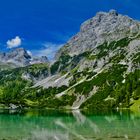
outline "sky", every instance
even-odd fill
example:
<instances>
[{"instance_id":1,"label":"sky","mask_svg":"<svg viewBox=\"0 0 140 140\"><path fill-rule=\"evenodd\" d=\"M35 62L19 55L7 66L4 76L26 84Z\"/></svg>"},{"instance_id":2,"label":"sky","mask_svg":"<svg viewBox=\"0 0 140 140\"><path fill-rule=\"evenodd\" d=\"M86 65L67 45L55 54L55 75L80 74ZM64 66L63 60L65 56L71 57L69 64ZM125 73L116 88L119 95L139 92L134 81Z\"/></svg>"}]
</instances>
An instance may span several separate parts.
<instances>
[{"instance_id":1,"label":"sky","mask_svg":"<svg viewBox=\"0 0 140 140\"><path fill-rule=\"evenodd\" d=\"M135 19L140 20L140 0L0 0L0 51L8 51L11 49L18 47L23 47L28 50L34 55L39 55L37 56L46 55L51 59L52 59L56 51L61 47L74 35L79 31L81 23L90 18L94 16L97 12L102 11L109 11L110 9L114 9L118 11L118 13L124 14L129 16Z\"/></svg>"}]
</instances>

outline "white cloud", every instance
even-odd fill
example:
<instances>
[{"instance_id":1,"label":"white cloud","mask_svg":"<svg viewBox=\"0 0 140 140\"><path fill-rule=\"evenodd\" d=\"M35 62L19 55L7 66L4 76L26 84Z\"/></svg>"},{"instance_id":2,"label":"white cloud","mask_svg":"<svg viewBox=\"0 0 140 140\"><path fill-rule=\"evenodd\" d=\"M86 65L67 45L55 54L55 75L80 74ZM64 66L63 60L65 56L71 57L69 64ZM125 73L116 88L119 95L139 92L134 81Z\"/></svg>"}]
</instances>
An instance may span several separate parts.
<instances>
[{"instance_id":1,"label":"white cloud","mask_svg":"<svg viewBox=\"0 0 140 140\"><path fill-rule=\"evenodd\" d=\"M56 53L63 45L64 44L56 44L48 42L42 45L45 47L39 50L32 50L33 55L38 56L47 56L48 58L48 59L52 60L54 57Z\"/></svg>"},{"instance_id":2,"label":"white cloud","mask_svg":"<svg viewBox=\"0 0 140 140\"><path fill-rule=\"evenodd\" d=\"M18 36L15 37L15 38L7 41L7 47L11 49L12 48L18 47L21 46L22 42L21 38Z\"/></svg>"}]
</instances>

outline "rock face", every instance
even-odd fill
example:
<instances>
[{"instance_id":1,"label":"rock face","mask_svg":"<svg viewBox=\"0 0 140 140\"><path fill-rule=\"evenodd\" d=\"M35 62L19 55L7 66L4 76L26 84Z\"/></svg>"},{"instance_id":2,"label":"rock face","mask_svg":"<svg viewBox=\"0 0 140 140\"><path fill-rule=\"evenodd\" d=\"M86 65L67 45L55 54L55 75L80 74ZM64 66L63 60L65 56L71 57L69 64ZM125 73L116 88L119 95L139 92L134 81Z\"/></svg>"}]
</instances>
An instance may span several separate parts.
<instances>
[{"instance_id":1,"label":"rock face","mask_svg":"<svg viewBox=\"0 0 140 140\"><path fill-rule=\"evenodd\" d=\"M81 28L79 33L75 35L72 39L70 39L64 47L60 49L61 50L57 53L56 58L57 58L63 53L61 52L66 52L72 56L75 55L77 55L91 49L95 48L99 45L104 43L105 41L110 42L114 40L118 40L125 37L130 37L137 34L139 32L140 28L140 22L134 20L127 16L122 16L124 15L119 14L114 10L110 10L109 13L104 12L100 12L96 14L96 16L88 20L81 25Z\"/></svg>"},{"instance_id":2,"label":"rock face","mask_svg":"<svg viewBox=\"0 0 140 140\"><path fill-rule=\"evenodd\" d=\"M40 59L39 57L37 58L32 57L24 48L18 48L14 49L6 53L0 53L0 62L4 64L8 64L8 63L12 64L16 67L23 67L31 64L44 63L48 63L48 60L46 56L42 56Z\"/></svg>"}]
</instances>

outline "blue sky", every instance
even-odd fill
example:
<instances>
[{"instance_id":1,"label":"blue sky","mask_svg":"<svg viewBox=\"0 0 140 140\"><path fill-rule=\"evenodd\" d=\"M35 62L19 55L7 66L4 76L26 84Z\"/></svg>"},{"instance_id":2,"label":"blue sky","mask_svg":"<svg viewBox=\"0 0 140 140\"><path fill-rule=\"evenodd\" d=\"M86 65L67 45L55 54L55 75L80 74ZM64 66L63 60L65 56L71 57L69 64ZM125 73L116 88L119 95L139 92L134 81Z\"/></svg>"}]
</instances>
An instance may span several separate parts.
<instances>
[{"instance_id":1,"label":"blue sky","mask_svg":"<svg viewBox=\"0 0 140 140\"><path fill-rule=\"evenodd\" d=\"M57 50L59 48L72 36L79 31L80 24L89 18L93 17L98 11L108 11L111 9L116 9L119 13L123 14L128 15L133 18L140 20L140 0L1 0L0 3L0 51L6 51L14 47L23 47L28 50L37 55L47 55L51 58Z\"/></svg>"}]
</instances>

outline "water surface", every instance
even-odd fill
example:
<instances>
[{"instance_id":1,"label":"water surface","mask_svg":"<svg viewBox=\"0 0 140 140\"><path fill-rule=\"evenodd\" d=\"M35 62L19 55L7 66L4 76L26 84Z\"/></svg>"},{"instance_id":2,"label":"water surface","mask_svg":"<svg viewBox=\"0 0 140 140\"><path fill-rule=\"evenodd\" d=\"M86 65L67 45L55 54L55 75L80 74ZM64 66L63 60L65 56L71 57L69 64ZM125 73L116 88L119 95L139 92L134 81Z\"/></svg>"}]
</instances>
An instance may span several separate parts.
<instances>
[{"instance_id":1,"label":"water surface","mask_svg":"<svg viewBox=\"0 0 140 140\"><path fill-rule=\"evenodd\" d=\"M123 140L127 139L140 140L140 117L139 113L135 114L129 111L119 112L99 113L95 112L88 114L90 113L82 113L79 111L68 112L56 111L43 110L41 111L34 110L26 111L0 110L0 140Z\"/></svg>"}]
</instances>

